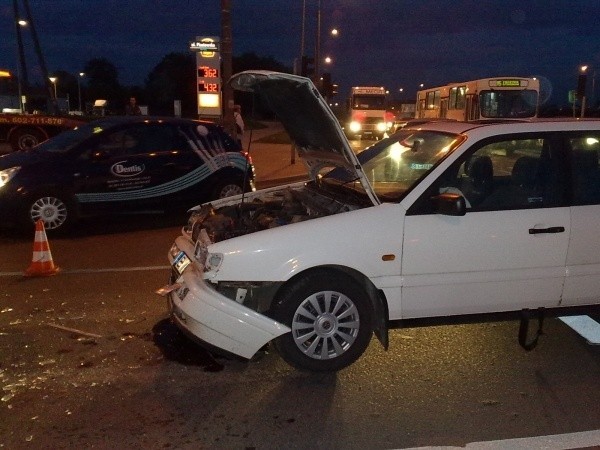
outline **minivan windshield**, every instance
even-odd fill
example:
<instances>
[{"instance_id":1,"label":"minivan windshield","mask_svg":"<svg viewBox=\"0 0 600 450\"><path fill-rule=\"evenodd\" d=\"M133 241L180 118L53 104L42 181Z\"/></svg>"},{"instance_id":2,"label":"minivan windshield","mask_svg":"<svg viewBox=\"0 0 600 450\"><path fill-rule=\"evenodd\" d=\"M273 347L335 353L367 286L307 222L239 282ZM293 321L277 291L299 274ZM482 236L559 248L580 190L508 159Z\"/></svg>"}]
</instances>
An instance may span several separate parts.
<instances>
[{"instance_id":1,"label":"minivan windshield","mask_svg":"<svg viewBox=\"0 0 600 450\"><path fill-rule=\"evenodd\" d=\"M382 201L398 201L409 191L446 156L459 145L462 139L459 135L432 131L402 130L359 153L358 158L368 179L378 198ZM325 175L323 181L327 183L342 185L357 191L364 191L360 182L349 172L338 167Z\"/></svg>"},{"instance_id":2,"label":"minivan windshield","mask_svg":"<svg viewBox=\"0 0 600 450\"><path fill-rule=\"evenodd\" d=\"M115 123L115 121L110 119L104 119L88 123L70 130L65 131L50 139L40 144L34 148L35 152L66 153L79 144L93 135L99 133L108 128L112 127Z\"/></svg>"}]
</instances>

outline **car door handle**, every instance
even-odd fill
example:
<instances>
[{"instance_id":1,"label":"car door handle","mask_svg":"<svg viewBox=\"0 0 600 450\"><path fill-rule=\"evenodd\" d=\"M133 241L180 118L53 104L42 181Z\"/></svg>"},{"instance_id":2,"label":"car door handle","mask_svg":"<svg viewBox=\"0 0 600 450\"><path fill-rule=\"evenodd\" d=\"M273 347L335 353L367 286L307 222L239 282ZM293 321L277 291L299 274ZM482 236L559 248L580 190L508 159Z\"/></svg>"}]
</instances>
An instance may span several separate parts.
<instances>
[{"instance_id":1,"label":"car door handle","mask_svg":"<svg viewBox=\"0 0 600 450\"><path fill-rule=\"evenodd\" d=\"M529 230L529 234L533 234L552 233L560 233L565 232L565 228L561 226L554 226L556 227L542 228L530 228Z\"/></svg>"}]
</instances>

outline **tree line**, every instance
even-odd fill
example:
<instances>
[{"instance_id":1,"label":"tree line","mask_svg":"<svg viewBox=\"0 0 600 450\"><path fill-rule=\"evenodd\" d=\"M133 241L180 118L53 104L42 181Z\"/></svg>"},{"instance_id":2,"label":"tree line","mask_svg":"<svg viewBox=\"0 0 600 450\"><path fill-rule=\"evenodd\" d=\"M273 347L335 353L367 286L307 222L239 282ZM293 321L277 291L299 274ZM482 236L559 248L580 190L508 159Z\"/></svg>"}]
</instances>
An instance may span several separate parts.
<instances>
[{"instance_id":1,"label":"tree line","mask_svg":"<svg viewBox=\"0 0 600 450\"><path fill-rule=\"evenodd\" d=\"M174 100L181 100L181 115L184 117L197 118L196 84L197 80L196 63L196 55L190 52L182 53L173 52L166 55L147 75L142 85L125 86L120 83L118 70L112 62L105 58L93 58L85 63L83 69L84 77L61 70L56 71L52 74L59 80L57 87L57 98L68 98L71 110L79 109L80 96L81 92L81 103L84 113L89 113L96 99L108 100L107 114L123 114L125 105L130 97L136 97L137 103L148 106L149 113L153 115L174 115ZM253 53L246 53L232 59L233 73L249 70L270 70L291 73L292 69L283 65L271 57L261 57ZM240 92L235 92L235 102L242 105L243 112L253 110L252 99ZM34 92L42 92L41 87L30 87L31 102L28 98L29 107L35 107L40 101L39 95L36 103Z\"/></svg>"}]
</instances>

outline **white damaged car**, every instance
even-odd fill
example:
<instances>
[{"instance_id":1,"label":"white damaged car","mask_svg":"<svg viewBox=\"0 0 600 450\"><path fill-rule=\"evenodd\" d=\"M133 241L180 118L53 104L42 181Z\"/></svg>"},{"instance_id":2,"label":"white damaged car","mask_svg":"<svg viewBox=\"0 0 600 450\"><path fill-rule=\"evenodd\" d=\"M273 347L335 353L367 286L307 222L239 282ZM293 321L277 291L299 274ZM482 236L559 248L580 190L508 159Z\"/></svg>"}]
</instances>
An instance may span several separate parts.
<instances>
[{"instance_id":1,"label":"white damaged car","mask_svg":"<svg viewBox=\"0 0 600 450\"><path fill-rule=\"evenodd\" d=\"M387 350L389 328L396 327L520 318L519 343L528 350L536 345L544 317L598 313L600 298L600 172L598 161L600 146L600 121L571 119L517 123L479 124L455 122L433 122L402 130L356 156L331 110L308 78L271 72L253 71L236 74L231 81L234 88L251 92L271 107L298 148L298 153L309 168L311 180L216 201L195 207L187 224L168 253L172 271L170 283L158 291L167 297L173 321L190 336L210 347L249 359L270 341L289 364L306 371L336 371L353 363L366 350L374 333ZM539 321L537 334L527 332L531 317Z\"/></svg>"}]
</instances>

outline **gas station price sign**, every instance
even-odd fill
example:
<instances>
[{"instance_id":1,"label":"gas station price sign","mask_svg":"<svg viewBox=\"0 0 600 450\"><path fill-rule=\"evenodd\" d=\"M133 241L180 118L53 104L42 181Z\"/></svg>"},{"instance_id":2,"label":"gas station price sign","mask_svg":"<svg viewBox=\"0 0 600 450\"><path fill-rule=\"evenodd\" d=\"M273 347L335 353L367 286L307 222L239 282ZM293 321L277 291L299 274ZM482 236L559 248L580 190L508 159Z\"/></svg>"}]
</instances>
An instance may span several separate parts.
<instances>
[{"instance_id":1,"label":"gas station price sign","mask_svg":"<svg viewBox=\"0 0 600 450\"><path fill-rule=\"evenodd\" d=\"M220 75L220 64L219 37L197 37L195 41L191 42L189 48L196 53L197 83L198 116L212 118L222 116L221 92L222 82Z\"/></svg>"},{"instance_id":2,"label":"gas station price sign","mask_svg":"<svg viewBox=\"0 0 600 450\"><path fill-rule=\"evenodd\" d=\"M213 68L206 66L202 66L198 68L198 77L201 78L215 78L213 79L219 78L219 70L215 68Z\"/></svg>"}]
</instances>

